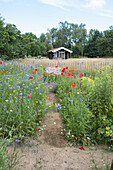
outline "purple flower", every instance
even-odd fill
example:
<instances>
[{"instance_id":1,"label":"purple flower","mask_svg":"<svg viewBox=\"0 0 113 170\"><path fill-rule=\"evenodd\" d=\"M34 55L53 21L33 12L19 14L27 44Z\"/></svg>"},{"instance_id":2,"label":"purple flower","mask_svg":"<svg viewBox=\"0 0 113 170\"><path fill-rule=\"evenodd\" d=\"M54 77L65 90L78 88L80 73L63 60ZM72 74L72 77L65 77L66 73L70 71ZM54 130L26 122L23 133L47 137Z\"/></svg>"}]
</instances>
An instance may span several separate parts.
<instances>
[{"instance_id":1,"label":"purple flower","mask_svg":"<svg viewBox=\"0 0 113 170\"><path fill-rule=\"evenodd\" d=\"M21 141L17 139L17 140L14 141L17 143L19 143Z\"/></svg>"}]
</instances>

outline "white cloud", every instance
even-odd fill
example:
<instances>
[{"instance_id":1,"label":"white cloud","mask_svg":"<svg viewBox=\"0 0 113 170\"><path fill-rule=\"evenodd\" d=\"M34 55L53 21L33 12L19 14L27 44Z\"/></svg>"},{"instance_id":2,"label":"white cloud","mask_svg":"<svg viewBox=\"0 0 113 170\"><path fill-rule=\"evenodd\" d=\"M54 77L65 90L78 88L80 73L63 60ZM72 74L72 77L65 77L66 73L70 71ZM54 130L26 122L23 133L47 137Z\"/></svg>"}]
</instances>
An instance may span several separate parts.
<instances>
[{"instance_id":1,"label":"white cloud","mask_svg":"<svg viewBox=\"0 0 113 170\"><path fill-rule=\"evenodd\" d=\"M113 18L113 11L105 9L101 9L101 12L100 10L99 15L106 17Z\"/></svg>"},{"instance_id":2,"label":"white cloud","mask_svg":"<svg viewBox=\"0 0 113 170\"><path fill-rule=\"evenodd\" d=\"M65 2L61 0L40 0L42 3L54 6L60 8L64 9L64 7L63 7L65 4Z\"/></svg>"},{"instance_id":3,"label":"white cloud","mask_svg":"<svg viewBox=\"0 0 113 170\"><path fill-rule=\"evenodd\" d=\"M84 6L84 7L89 8L101 8L106 4L106 0L86 0L84 1L88 1Z\"/></svg>"},{"instance_id":4,"label":"white cloud","mask_svg":"<svg viewBox=\"0 0 113 170\"><path fill-rule=\"evenodd\" d=\"M99 13L100 15L106 17L113 18L113 15L111 15L107 13Z\"/></svg>"}]
</instances>

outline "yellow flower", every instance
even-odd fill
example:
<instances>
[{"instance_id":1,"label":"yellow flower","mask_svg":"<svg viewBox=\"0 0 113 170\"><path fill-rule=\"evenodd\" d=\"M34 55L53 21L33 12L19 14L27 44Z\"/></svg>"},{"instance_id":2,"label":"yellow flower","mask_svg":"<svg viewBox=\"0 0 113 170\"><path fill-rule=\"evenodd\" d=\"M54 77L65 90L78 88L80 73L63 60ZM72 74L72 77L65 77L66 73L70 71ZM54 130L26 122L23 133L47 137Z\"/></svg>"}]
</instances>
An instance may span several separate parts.
<instances>
[{"instance_id":1,"label":"yellow flower","mask_svg":"<svg viewBox=\"0 0 113 170\"><path fill-rule=\"evenodd\" d=\"M12 95L11 92L10 95Z\"/></svg>"},{"instance_id":2,"label":"yellow flower","mask_svg":"<svg viewBox=\"0 0 113 170\"><path fill-rule=\"evenodd\" d=\"M51 107L50 105L49 107Z\"/></svg>"},{"instance_id":3,"label":"yellow flower","mask_svg":"<svg viewBox=\"0 0 113 170\"><path fill-rule=\"evenodd\" d=\"M107 130L106 132L106 136L109 136L110 134Z\"/></svg>"},{"instance_id":4,"label":"yellow flower","mask_svg":"<svg viewBox=\"0 0 113 170\"><path fill-rule=\"evenodd\" d=\"M106 127L106 130L109 130L110 128L111 127Z\"/></svg>"},{"instance_id":5,"label":"yellow flower","mask_svg":"<svg viewBox=\"0 0 113 170\"><path fill-rule=\"evenodd\" d=\"M38 101L35 102L38 103Z\"/></svg>"},{"instance_id":6,"label":"yellow flower","mask_svg":"<svg viewBox=\"0 0 113 170\"><path fill-rule=\"evenodd\" d=\"M105 121L107 119L104 118L103 120Z\"/></svg>"}]
</instances>

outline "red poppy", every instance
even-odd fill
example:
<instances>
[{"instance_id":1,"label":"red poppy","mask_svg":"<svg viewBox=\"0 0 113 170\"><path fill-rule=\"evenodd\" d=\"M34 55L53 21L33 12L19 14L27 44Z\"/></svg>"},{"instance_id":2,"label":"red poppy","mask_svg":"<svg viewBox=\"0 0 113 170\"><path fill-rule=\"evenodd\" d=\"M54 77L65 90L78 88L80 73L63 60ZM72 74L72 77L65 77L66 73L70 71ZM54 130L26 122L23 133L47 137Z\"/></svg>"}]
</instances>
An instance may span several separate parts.
<instances>
[{"instance_id":1,"label":"red poppy","mask_svg":"<svg viewBox=\"0 0 113 170\"><path fill-rule=\"evenodd\" d=\"M33 74L36 72L32 71Z\"/></svg>"},{"instance_id":2,"label":"red poppy","mask_svg":"<svg viewBox=\"0 0 113 170\"><path fill-rule=\"evenodd\" d=\"M40 130L40 128L37 129Z\"/></svg>"},{"instance_id":3,"label":"red poppy","mask_svg":"<svg viewBox=\"0 0 113 170\"><path fill-rule=\"evenodd\" d=\"M69 69L67 65L66 68L67 71Z\"/></svg>"},{"instance_id":4,"label":"red poppy","mask_svg":"<svg viewBox=\"0 0 113 170\"><path fill-rule=\"evenodd\" d=\"M71 77L71 74L68 74L68 77Z\"/></svg>"},{"instance_id":5,"label":"red poppy","mask_svg":"<svg viewBox=\"0 0 113 170\"><path fill-rule=\"evenodd\" d=\"M38 72L38 69L35 69L36 72Z\"/></svg>"},{"instance_id":6,"label":"red poppy","mask_svg":"<svg viewBox=\"0 0 113 170\"><path fill-rule=\"evenodd\" d=\"M86 150L82 147L78 149L82 150Z\"/></svg>"},{"instance_id":7,"label":"red poppy","mask_svg":"<svg viewBox=\"0 0 113 170\"><path fill-rule=\"evenodd\" d=\"M55 67L58 68L57 64Z\"/></svg>"},{"instance_id":8,"label":"red poppy","mask_svg":"<svg viewBox=\"0 0 113 170\"><path fill-rule=\"evenodd\" d=\"M32 69L32 66L31 67Z\"/></svg>"},{"instance_id":9,"label":"red poppy","mask_svg":"<svg viewBox=\"0 0 113 170\"><path fill-rule=\"evenodd\" d=\"M63 68L62 72L66 72L64 71L67 69Z\"/></svg>"},{"instance_id":10,"label":"red poppy","mask_svg":"<svg viewBox=\"0 0 113 170\"><path fill-rule=\"evenodd\" d=\"M33 79L32 75L31 77L28 78Z\"/></svg>"},{"instance_id":11,"label":"red poppy","mask_svg":"<svg viewBox=\"0 0 113 170\"><path fill-rule=\"evenodd\" d=\"M79 77L83 77L84 75L85 74L81 74L80 76L79 74Z\"/></svg>"},{"instance_id":12,"label":"red poppy","mask_svg":"<svg viewBox=\"0 0 113 170\"><path fill-rule=\"evenodd\" d=\"M68 71L71 72L71 70Z\"/></svg>"},{"instance_id":13,"label":"red poppy","mask_svg":"<svg viewBox=\"0 0 113 170\"><path fill-rule=\"evenodd\" d=\"M70 91L67 92L70 93Z\"/></svg>"},{"instance_id":14,"label":"red poppy","mask_svg":"<svg viewBox=\"0 0 113 170\"><path fill-rule=\"evenodd\" d=\"M81 80L83 80L82 78Z\"/></svg>"},{"instance_id":15,"label":"red poppy","mask_svg":"<svg viewBox=\"0 0 113 170\"><path fill-rule=\"evenodd\" d=\"M80 72L82 71L78 70L79 73L82 73Z\"/></svg>"},{"instance_id":16,"label":"red poppy","mask_svg":"<svg viewBox=\"0 0 113 170\"><path fill-rule=\"evenodd\" d=\"M43 74L44 76L46 75L44 74Z\"/></svg>"},{"instance_id":17,"label":"red poppy","mask_svg":"<svg viewBox=\"0 0 113 170\"><path fill-rule=\"evenodd\" d=\"M2 61L0 61L0 64L2 64Z\"/></svg>"},{"instance_id":18,"label":"red poppy","mask_svg":"<svg viewBox=\"0 0 113 170\"><path fill-rule=\"evenodd\" d=\"M72 73L71 76L74 76Z\"/></svg>"},{"instance_id":19,"label":"red poppy","mask_svg":"<svg viewBox=\"0 0 113 170\"><path fill-rule=\"evenodd\" d=\"M31 93L28 97L29 98L33 97L32 96Z\"/></svg>"},{"instance_id":20,"label":"red poppy","mask_svg":"<svg viewBox=\"0 0 113 170\"><path fill-rule=\"evenodd\" d=\"M72 70L72 72L75 72L75 70Z\"/></svg>"},{"instance_id":21,"label":"red poppy","mask_svg":"<svg viewBox=\"0 0 113 170\"><path fill-rule=\"evenodd\" d=\"M3 71L0 72L3 73Z\"/></svg>"},{"instance_id":22,"label":"red poppy","mask_svg":"<svg viewBox=\"0 0 113 170\"><path fill-rule=\"evenodd\" d=\"M64 75L64 73L61 73L61 75Z\"/></svg>"},{"instance_id":23,"label":"red poppy","mask_svg":"<svg viewBox=\"0 0 113 170\"><path fill-rule=\"evenodd\" d=\"M72 87L75 87L77 85L73 84L72 83Z\"/></svg>"},{"instance_id":24,"label":"red poppy","mask_svg":"<svg viewBox=\"0 0 113 170\"><path fill-rule=\"evenodd\" d=\"M97 133L100 134L100 132Z\"/></svg>"},{"instance_id":25,"label":"red poppy","mask_svg":"<svg viewBox=\"0 0 113 170\"><path fill-rule=\"evenodd\" d=\"M53 151L54 151L54 149L50 149Z\"/></svg>"},{"instance_id":26,"label":"red poppy","mask_svg":"<svg viewBox=\"0 0 113 170\"><path fill-rule=\"evenodd\" d=\"M74 76L74 80L76 77L77 76Z\"/></svg>"}]
</instances>

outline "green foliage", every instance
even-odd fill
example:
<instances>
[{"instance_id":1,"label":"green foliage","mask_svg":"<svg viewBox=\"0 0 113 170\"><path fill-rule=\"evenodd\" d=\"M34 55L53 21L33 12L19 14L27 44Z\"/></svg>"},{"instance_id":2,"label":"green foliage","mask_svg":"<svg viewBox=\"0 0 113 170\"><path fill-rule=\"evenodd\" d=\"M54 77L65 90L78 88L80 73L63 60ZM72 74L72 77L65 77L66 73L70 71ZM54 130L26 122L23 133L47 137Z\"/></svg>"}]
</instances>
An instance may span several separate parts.
<instances>
[{"instance_id":1,"label":"green foliage","mask_svg":"<svg viewBox=\"0 0 113 170\"><path fill-rule=\"evenodd\" d=\"M65 68L65 72L64 75L59 75L56 81L57 87L57 92L56 96L59 103L58 109L62 115L65 126L66 131L66 135L70 140L83 142L82 143L84 144L99 143L109 144L112 151L113 137L113 126L112 128L113 122L113 78L112 80L113 71L112 66L108 66L110 67L105 67L100 69L95 75L95 79L94 80L88 77L82 77L82 80L81 77L81 73L72 73L75 75L70 75L72 71L66 70ZM76 86L74 87L71 85L75 84ZM76 74L76 79L73 78Z\"/></svg>"},{"instance_id":2,"label":"green foliage","mask_svg":"<svg viewBox=\"0 0 113 170\"><path fill-rule=\"evenodd\" d=\"M6 142L3 141L5 140L0 140L0 169L5 170L5 169L9 169L16 168L16 164L17 166L21 157L18 157L18 152L16 152L16 148L14 147L13 151L10 153L8 153L8 151L7 147L8 143Z\"/></svg>"}]
</instances>

